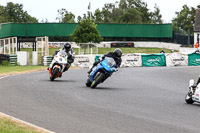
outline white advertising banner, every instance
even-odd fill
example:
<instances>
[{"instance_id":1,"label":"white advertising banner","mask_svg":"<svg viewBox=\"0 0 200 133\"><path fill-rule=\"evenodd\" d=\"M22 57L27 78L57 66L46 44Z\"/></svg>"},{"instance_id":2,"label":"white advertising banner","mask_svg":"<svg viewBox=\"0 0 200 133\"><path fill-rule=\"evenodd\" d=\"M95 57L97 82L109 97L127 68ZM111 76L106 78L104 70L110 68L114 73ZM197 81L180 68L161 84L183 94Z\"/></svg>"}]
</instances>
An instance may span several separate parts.
<instances>
[{"instance_id":1,"label":"white advertising banner","mask_svg":"<svg viewBox=\"0 0 200 133\"><path fill-rule=\"evenodd\" d=\"M122 56L122 60L121 67L131 67L142 66L142 61L141 54L126 54Z\"/></svg>"},{"instance_id":2,"label":"white advertising banner","mask_svg":"<svg viewBox=\"0 0 200 133\"><path fill-rule=\"evenodd\" d=\"M96 55L77 55L76 54L75 59L72 65L72 66L83 67L90 67L92 65L94 65L92 64L96 61L95 60Z\"/></svg>"},{"instance_id":3,"label":"white advertising banner","mask_svg":"<svg viewBox=\"0 0 200 133\"><path fill-rule=\"evenodd\" d=\"M175 53L168 53L170 54L166 54L166 66L187 66L188 64L188 55L187 54Z\"/></svg>"}]
</instances>

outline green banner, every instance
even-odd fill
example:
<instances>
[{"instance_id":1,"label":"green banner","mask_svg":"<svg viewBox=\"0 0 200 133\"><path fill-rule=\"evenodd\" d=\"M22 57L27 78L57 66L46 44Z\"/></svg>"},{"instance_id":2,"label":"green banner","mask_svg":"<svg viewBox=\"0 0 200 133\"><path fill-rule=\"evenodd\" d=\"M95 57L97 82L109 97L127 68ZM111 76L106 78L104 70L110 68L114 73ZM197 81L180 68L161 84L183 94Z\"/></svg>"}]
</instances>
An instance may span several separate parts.
<instances>
[{"instance_id":1,"label":"green banner","mask_svg":"<svg viewBox=\"0 0 200 133\"><path fill-rule=\"evenodd\" d=\"M165 54L150 54L148 55L142 55L142 65L144 66L148 66L152 67L157 66L166 66Z\"/></svg>"},{"instance_id":2,"label":"green banner","mask_svg":"<svg viewBox=\"0 0 200 133\"><path fill-rule=\"evenodd\" d=\"M191 53L193 54L188 54L188 66L199 66L200 64L200 54L198 53Z\"/></svg>"}]
</instances>

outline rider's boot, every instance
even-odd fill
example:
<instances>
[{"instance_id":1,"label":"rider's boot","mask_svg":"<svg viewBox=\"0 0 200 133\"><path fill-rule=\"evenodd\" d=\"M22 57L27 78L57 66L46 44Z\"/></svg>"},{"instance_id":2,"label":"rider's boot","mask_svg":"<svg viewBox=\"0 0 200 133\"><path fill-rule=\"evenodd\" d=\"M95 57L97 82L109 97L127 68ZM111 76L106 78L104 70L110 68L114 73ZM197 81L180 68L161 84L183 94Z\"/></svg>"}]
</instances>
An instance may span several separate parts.
<instances>
[{"instance_id":1,"label":"rider's boot","mask_svg":"<svg viewBox=\"0 0 200 133\"><path fill-rule=\"evenodd\" d=\"M67 71L69 68L71 64L67 63L69 64L66 64L66 65L63 72Z\"/></svg>"}]
</instances>

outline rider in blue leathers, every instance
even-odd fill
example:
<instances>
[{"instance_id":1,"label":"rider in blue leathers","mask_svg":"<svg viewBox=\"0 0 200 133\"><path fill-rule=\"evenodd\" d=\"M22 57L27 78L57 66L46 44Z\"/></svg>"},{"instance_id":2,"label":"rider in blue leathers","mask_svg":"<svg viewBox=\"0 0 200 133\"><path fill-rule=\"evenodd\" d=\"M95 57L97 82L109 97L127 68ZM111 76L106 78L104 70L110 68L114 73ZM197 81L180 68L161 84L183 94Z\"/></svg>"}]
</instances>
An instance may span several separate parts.
<instances>
[{"instance_id":1,"label":"rider in blue leathers","mask_svg":"<svg viewBox=\"0 0 200 133\"><path fill-rule=\"evenodd\" d=\"M121 64L122 60L121 58L122 54L122 50L118 48L117 48L113 51L115 52L110 52L106 54L102 57L102 60L99 60L95 61L92 67L88 72L89 75L91 73L93 68L99 63L103 60L106 58L104 57L110 57L114 59L116 63L116 64L115 68L119 68Z\"/></svg>"}]
</instances>

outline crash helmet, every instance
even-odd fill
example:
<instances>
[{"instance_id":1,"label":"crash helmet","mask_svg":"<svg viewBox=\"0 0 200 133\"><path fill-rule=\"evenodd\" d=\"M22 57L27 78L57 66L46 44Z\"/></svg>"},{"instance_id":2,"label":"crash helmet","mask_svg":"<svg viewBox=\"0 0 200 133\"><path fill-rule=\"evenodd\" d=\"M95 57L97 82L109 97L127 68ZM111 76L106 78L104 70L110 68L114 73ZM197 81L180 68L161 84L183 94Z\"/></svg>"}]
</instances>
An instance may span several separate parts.
<instances>
[{"instance_id":1,"label":"crash helmet","mask_svg":"<svg viewBox=\"0 0 200 133\"><path fill-rule=\"evenodd\" d=\"M113 53L114 57L117 58L121 58L122 54L122 50L118 48L116 48Z\"/></svg>"},{"instance_id":2,"label":"crash helmet","mask_svg":"<svg viewBox=\"0 0 200 133\"><path fill-rule=\"evenodd\" d=\"M66 52L70 51L71 47L71 44L69 43L65 43L63 48L64 48Z\"/></svg>"}]
</instances>

